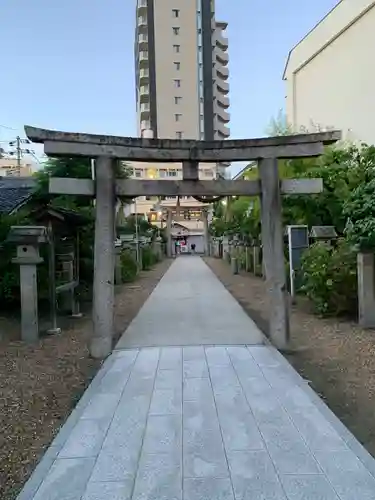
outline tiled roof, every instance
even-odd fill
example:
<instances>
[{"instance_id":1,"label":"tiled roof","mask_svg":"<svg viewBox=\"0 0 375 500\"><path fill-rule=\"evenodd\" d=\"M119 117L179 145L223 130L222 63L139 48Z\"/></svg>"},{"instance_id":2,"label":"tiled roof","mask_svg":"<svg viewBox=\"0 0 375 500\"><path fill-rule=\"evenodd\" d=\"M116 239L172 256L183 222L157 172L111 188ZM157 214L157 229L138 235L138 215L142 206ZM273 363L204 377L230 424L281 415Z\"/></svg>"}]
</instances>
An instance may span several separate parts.
<instances>
[{"instance_id":1,"label":"tiled roof","mask_svg":"<svg viewBox=\"0 0 375 500\"><path fill-rule=\"evenodd\" d=\"M35 180L32 178L0 177L0 214L9 214L15 210L30 198L35 188Z\"/></svg>"}]
</instances>

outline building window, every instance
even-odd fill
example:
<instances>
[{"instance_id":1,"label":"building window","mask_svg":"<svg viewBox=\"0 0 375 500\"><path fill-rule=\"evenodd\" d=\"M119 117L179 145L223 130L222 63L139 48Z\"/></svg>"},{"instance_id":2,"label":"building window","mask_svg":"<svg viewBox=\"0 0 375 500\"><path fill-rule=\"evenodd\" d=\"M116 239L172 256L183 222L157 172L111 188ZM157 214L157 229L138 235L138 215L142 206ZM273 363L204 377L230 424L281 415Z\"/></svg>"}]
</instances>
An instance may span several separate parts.
<instances>
[{"instance_id":1,"label":"building window","mask_svg":"<svg viewBox=\"0 0 375 500\"><path fill-rule=\"evenodd\" d=\"M179 35L180 29L179 27L174 27L172 28L173 30L173 34L175 35Z\"/></svg>"},{"instance_id":2,"label":"building window","mask_svg":"<svg viewBox=\"0 0 375 500\"><path fill-rule=\"evenodd\" d=\"M175 116L175 121L178 122L181 120L182 114L178 113L176 113Z\"/></svg>"},{"instance_id":3,"label":"building window","mask_svg":"<svg viewBox=\"0 0 375 500\"><path fill-rule=\"evenodd\" d=\"M174 65L176 70L180 70L181 64L180 62L174 62Z\"/></svg>"},{"instance_id":4,"label":"building window","mask_svg":"<svg viewBox=\"0 0 375 500\"><path fill-rule=\"evenodd\" d=\"M180 88L181 86L181 80L179 79L174 79L174 84L175 88Z\"/></svg>"},{"instance_id":5,"label":"building window","mask_svg":"<svg viewBox=\"0 0 375 500\"><path fill-rule=\"evenodd\" d=\"M183 133L181 131L177 131L176 134L176 138L178 139L182 139Z\"/></svg>"},{"instance_id":6,"label":"building window","mask_svg":"<svg viewBox=\"0 0 375 500\"><path fill-rule=\"evenodd\" d=\"M136 178L141 178L143 175L143 169L135 169L134 174Z\"/></svg>"},{"instance_id":7,"label":"building window","mask_svg":"<svg viewBox=\"0 0 375 500\"><path fill-rule=\"evenodd\" d=\"M167 169L159 169L159 174L160 178L163 178L167 176Z\"/></svg>"},{"instance_id":8,"label":"building window","mask_svg":"<svg viewBox=\"0 0 375 500\"><path fill-rule=\"evenodd\" d=\"M178 18L180 13L179 9L172 9L173 16L174 18Z\"/></svg>"},{"instance_id":9,"label":"building window","mask_svg":"<svg viewBox=\"0 0 375 500\"><path fill-rule=\"evenodd\" d=\"M174 44L173 47L175 53L180 53L180 45L178 44Z\"/></svg>"},{"instance_id":10,"label":"building window","mask_svg":"<svg viewBox=\"0 0 375 500\"><path fill-rule=\"evenodd\" d=\"M177 96L173 99L175 99L175 104L177 104L177 105L181 103L182 99L182 97Z\"/></svg>"},{"instance_id":11,"label":"building window","mask_svg":"<svg viewBox=\"0 0 375 500\"><path fill-rule=\"evenodd\" d=\"M177 171L174 169L169 169L167 172L167 176L170 177L176 177L177 175ZM175 197L170 197L173 198Z\"/></svg>"}]
</instances>

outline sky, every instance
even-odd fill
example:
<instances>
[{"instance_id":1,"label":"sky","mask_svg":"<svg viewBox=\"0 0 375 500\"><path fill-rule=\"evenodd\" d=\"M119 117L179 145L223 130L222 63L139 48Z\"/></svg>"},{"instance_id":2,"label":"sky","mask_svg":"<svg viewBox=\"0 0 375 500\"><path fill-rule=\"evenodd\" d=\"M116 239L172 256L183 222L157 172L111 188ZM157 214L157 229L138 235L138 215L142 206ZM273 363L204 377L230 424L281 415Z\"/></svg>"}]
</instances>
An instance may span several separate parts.
<instances>
[{"instance_id":1,"label":"sky","mask_svg":"<svg viewBox=\"0 0 375 500\"><path fill-rule=\"evenodd\" d=\"M24 124L67 131L136 136L136 127L133 50L136 0L0 0L0 141L8 141L18 134L23 135ZM338 0L216 0L216 19L228 21L231 116L231 138L251 138L265 135L270 122L284 106L285 90L282 76L289 50L337 4ZM41 148L35 147L37 154L41 155Z\"/></svg>"}]
</instances>

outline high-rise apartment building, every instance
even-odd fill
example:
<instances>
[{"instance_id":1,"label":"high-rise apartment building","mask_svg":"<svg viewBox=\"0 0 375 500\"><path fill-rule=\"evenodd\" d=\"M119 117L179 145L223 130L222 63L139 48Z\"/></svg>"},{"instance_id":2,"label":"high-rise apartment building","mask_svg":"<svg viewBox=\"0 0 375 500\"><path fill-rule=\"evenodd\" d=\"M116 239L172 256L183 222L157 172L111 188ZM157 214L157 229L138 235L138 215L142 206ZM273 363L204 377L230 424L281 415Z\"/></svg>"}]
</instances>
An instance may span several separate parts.
<instances>
[{"instance_id":1,"label":"high-rise apartment building","mask_svg":"<svg viewBox=\"0 0 375 500\"><path fill-rule=\"evenodd\" d=\"M139 136L147 130L152 130L154 137L164 138L211 139L225 139L229 137L228 123L230 118L227 110L229 106L228 63L228 40L223 34L228 24L215 21L214 0L138 0L137 7L135 46L136 98Z\"/></svg>"},{"instance_id":2,"label":"high-rise apartment building","mask_svg":"<svg viewBox=\"0 0 375 500\"><path fill-rule=\"evenodd\" d=\"M215 21L215 0L137 0L136 13L135 46L135 80L138 135L157 138L211 140L215 139L223 140L229 137L229 126L228 41L225 35L226 23ZM133 164L133 175L137 178L164 178L177 179L182 177L181 164ZM176 213L176 217L186 228L194 227L194 232L203 228L200 219L201 203L192 198L180 199L182 219ZM215 178L218 174L223 175L226 165L200 164L200 177L207 180ZM131 210L139 213L149 213L156 201L139 198L136 207ZM161 205L172 207L176 206L176 199L165 199Z\"/></svg>"}]
</instances>

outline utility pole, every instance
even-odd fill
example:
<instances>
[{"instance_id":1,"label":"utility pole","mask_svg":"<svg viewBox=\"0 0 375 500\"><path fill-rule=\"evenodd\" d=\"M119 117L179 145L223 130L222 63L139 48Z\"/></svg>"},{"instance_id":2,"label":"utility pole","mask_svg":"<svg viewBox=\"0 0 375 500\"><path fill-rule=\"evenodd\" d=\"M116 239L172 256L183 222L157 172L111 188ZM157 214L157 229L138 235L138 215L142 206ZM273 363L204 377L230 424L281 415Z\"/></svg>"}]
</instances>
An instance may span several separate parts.
<instances>
[{"instance_id":1,"label":"utility pole","mask_svg":"<svg viewBox=\"0 0 375 500\"><path fill-rule=\"evenodd\" d=\"M17 136L16 139L16 145L17 163L17 168L19 173L20 173L21 165L21 155L22 153L20 143L21 145L21 140L19 136Z\"/></svg>"}]
</instances>

